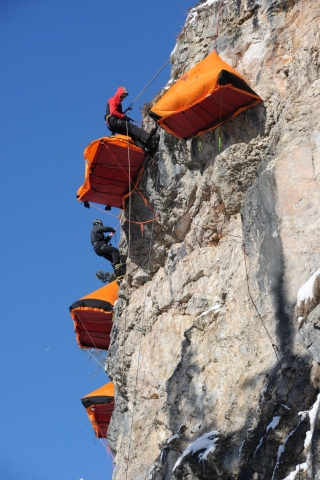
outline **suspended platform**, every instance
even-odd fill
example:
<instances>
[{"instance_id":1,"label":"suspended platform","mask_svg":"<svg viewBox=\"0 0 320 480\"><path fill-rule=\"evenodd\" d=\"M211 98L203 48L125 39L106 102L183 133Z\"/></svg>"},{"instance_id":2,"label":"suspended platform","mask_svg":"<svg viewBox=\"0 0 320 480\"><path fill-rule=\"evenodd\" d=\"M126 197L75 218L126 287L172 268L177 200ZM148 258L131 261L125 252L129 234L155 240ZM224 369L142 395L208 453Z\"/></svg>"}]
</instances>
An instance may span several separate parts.
<instances>
[{"instance_id":1,"label":"suspended platform","mask_svg":"<svg viewBox=\"0 0 320 480\"><path fill-rule=\"evenodd\" d=\"M186 140L214 129L223 123L251 107L256 105L262 100L247 84L237 71L222 60L215 50L184 74L158 101L152 108L149 114L160 126L173 135Z\"/></svg>"},{"instance_id":2,"label":"suspended platform","mask_svg":"<svg viewBox=\"0 0 320 480\"><path fill-rule=\"evenodd\" d=\"M73 303L69 308L71 316L73 320L77 343L82 348L95 348L104 350L108 350L110 343L110 336L112 328L113 308L115 302L118 298L118 283L114 281Z\"/></svg>"},{"instance_id":3,"label":"suspended platform","mask_svg":"<svg viewBox=\"0 0 320 480\"><path fill-rule=\"evenodd\" d=\"M114 407L114 384L110 382L105 385L85 396L80 399L85 408L95 433L98 438L106 438L107 433L111 418Z\"/></svg>"},{"instance_id":4,"label":"suspended platform","mask_svg":"<svg viewBox=\"0 0 320 480\"><path fill-rule=\"evenodd\" d=\"M131 138L123 135L117 135L113 137L104 137L96 140L89 144L84 153L85 164L86 162L84 184L78 189L77 196L77 200L81 202L93 202L107 206L120 208L123 207L123 201L133 186L134 182L142 168L145 157L145 152L134 144Z\"/></svg>"}]
</instances>

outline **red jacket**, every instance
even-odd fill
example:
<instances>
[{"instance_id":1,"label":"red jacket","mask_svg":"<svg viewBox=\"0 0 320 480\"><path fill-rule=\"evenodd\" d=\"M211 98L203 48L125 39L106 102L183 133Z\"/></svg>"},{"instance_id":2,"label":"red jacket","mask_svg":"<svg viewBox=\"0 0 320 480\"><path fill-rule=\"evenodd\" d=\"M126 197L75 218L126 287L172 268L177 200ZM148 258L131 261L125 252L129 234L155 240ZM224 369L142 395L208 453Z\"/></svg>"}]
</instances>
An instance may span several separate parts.
<instances>
[{"instance_id":1,"label":"red jacket","mask_svg":"<svg viewBox=\"0 0 320 480\"><path fill-rule=\"evenodd\" d=\"M121 99L121 95L125 93L128 93L124 87L119 87L116 92L115 96L111 97L108 101L108 106L107 110L109 110L108 114L115 116L122 119L126 116L125 115L122 111Z\"/></svg>"}]
</instances>

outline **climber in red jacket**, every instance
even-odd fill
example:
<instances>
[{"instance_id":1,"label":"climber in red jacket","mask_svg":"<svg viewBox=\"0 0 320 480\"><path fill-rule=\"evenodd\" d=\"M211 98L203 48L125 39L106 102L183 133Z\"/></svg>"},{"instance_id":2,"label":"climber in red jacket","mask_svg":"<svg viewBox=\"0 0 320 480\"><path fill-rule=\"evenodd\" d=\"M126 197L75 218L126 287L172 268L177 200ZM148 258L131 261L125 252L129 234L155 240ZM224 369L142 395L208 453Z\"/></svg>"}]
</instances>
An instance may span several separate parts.
<instances>
[{"instance_id":1,"label":"climber in red jacket","mask_svg":"<svg viewBox=\"0 0 320 480\"><path fill-rule=\"evenodd\" d=\"M116 92L115 96L110 98L107 103L105 120L107 126L111 132L130 136L136 145L148 152L153 153L157 148L159 141L159 136L156 132L157 128L153 130L150 134L131 123L130 119L122 110L122 105L121 103L129 94L124 87L119 87Z\"/></svg>"}]
</instances>

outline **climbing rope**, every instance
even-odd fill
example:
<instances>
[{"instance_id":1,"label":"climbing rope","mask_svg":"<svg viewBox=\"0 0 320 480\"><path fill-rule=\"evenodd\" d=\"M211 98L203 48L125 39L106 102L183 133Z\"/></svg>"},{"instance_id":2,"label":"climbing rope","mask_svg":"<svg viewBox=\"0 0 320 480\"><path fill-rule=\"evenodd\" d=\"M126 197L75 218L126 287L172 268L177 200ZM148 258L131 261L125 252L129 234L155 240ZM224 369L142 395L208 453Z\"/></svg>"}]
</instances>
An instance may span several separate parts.
<instances>
[{"instance_id":1,"label":"climbing rope","mask_svg":"<svg viewBox=\"0 0 320 480\"><path fill-rule=\"evenodd\" d=\"M90 351L87 347L83 346L82 348L91 356L93 360L95 360L102 369L105 370L105 368L96 358Z\"/></svg>"},{"instance_id":2,"label":"climbing rope","mask_svg":"<svg viewBox=\"0 0 320 480\"><path fill-rule=\"evenodd\" d=\"M237 243L241 244L244 256L244 260L246 273L246 280L249 297L263 326L265 332L270 342L275 353L279 370L286 386L287 391L292 400L293 406L293 411L298 412L298 410L295 399L292 393L292 385L291 388L286 378L283 370L281 358L280 359L278 348L263 318L260 313L254 300L252 295L249 283L249 279L247 263L246 254L245 248L243 242L243 237L238 235L227 234L227 236L232 238L241 240L242 241L234 240ZM299 445L301 445L301 420L297 426L299 438L298 441ZM185 238L184 241L192 251L196 250ZM200 229L205 229L201 225L193 223L192 225ZM292 465L293 465L297 457L299 458L300 454L297 454L293 460ZM300 466L299 468L299 480L300 478ZM192 267L194 263L191 261ZM205 288L204 291L205 294Z\"/></svg>"},{"instance_id":3,"label":"climbing rope","mask_svg":"<svg viewBox=\"0 0 320 480\"><path fill-rule=\"evenodd\" d=\"M105 210L98 207L92 203L90 202L88 202L90 206L91 206L96 209L104 213L105 214L106 214L119 219L119 216L109 213L111 212L105 211ZM116 228L120 227L119 226L119 223L118 226Z\"/></svg>"},{"instance_id":4,"label":"climbing rope","mask_svg":"<svg viewBox=\"0 0 320 480\"><path fill-rule=\"evenodd\" d=\"M127 283L126 294L126 303L124 319L124 335L126 335L127 325L128 298L129 296L128 294L129 290L128 289L129 287ZM131 258L130 257L131 243L131 222L129 222L128 227L128 250L127 259ZM122 365L122 387L124 384L124 373L125 351L125 341L124 343L124 349ZM130 178L130 155L129 142L127 142L128 144L128 156L129 178L129 192L131 187ZM131 217L131 196L130 194L129 201L129 221ZM126 121L127 135L128 137L128 126Z\"/></svg>"},{"instance_id":5,"label":"climbing rope","mask_svg":"<svg viewBox=\"0 0 320 480\"><path fill-rule=\"evenodd\" d=\"M220 16L220 15L225 4L226 3L222 0L219 7L218 14L217 24L216 33L214 40L214 50L217 50L217 44L219 32Z\"/></svg>"},{"instance_id":6,"label":"climbing rope","mask_svg":"<svg viewBox=\"0 0 320 480\"><path fill-rule=\"evenodd\" d=\"M150 85L161 72L166 66L169 62L170 60L170 56L169 58L156 74L154 76L142 90L129 106L129 107L126 108L124 112L125 113L131 110L134 104L140 97L144 92Z\"/></svg>"},{"instance_id":7,"label":"climbing rope","mask_svg":"<svg viewBox=\"0 0 320 480\"><path fill-rule=\"evenodd\" d=\"M81 317L79 316L78 312L75 312L75 314L81 323L83 327L88 335L95 349L99 350L91 336L87 329L82 321ZM89 350L87 347L83 346L82 347L100 366L104 371L104 367Z\"/></svg>"},{"instance_id":8,"label":"climbing rope","mask_svg":"<svg viewBox=\"0 0 320 480\"><path fill-rule=\"evenodd\" d=\"M136 221L130 220L124 217L123 214L124 213L120 214L120 216L114 215L98 207L92 203L90 202L88 202L90 206L91 206L94 208L107 215L109 215L119 219L121 217L122 214L124 222L132 223L136 224L140 226L140 230L143 237L144 229L144 224L152 222L158 220L158 215L154 212L156 216L154 218L144 221ZM119 227L120 223L119 223L115 229L116 229Z\"/></svg>"},{"instance_id":9,"label":"climbing rope","mask_svg":"<svg viewBox=\"0 0 320 480\"><path fill-rule=\"evenodd\" d=\"M103 436L103 432L98 423L95 417L95 410L93 410L93 422L92 422L99 432L102 437L103 438L100 438L98 437L100 441L106 450L107 454L111 455L112 461L114 461L114 458L111 450L108 444L108 443L107 439ZM89 410L93 407L89 407L88 410ZM104 444L103 439L105 439L105 443ZM111 402L109 403L115 403L113 402L115 401ZM86 410L87 412L87 409ZM90 417L89 418L90 420Z\"/></svg>"},{"instance_id":10,"label":"climbing rope","mask_svg":"<svg viewBox=\"0 0 320 480\"><path fill-rule=\"evenodd\" d=\"M157 216L155 211L138 187L138 182L139 182L142 171L141 171L137 181L132 190L132 186L131 173L128 174L127 172L119 162L115 156L109 148L106 142L102 141L105 147L109 152L112 157L129 180L129 186L128 190L129 190L128 194L124 196L125 198L130 197L132 193L136 190L139 194L143 200L145 205L153 211L155 218L144 221L134 221L130 219L132 218L126 219L124 216L124 221L128 221L130 223L134 223L139 225L142 235L144 231L143 224L151 222L157 219ZM128 153L128 162L130 155L130 145L127 139ZM126 122L127 130L127 137L128 135L128 126Z\"/></svg>"},{"instance_id":11,"label":"climbing rope","mask_svg":"<svg viewBox=\"0 0 320 480\"><path fill-rule=\"evenodd\" d=\"M221 134L221 130L222 112L222 98L223 90L221 87L220 104L220 121L218 129L218 150L220 153L222 143Z\"/></svg>"},{"instance_id":12,"label":"climbing rope","mask_svg":"<svg viewBox=\"0 0 320 480\"><path fill-rule=\"evenodd\" d=\"M272 337L272 336L267 327L265 322L260 313L254 300L250 289L248 272L245 246L242 242L242 248L244 256L244 260L246 273L246 280L248 292L250 299L259 318L262 324L266 334L270 342L275 353L279 369L286 386L288 395L291 397L293 403L293 407L292 411L298 413L298 410L295 399L292 393L292 387L290 387L284 373L281 362L281 359L278 352L278 348ZM297 428L299 428L298 431L299 438L298 439L299 445L301 445L301 421L299 421ZM300 471L302 474L302 470L300 468L300 459L299 461L298 479L300 480ZM300 457L301 453L300 453L295 456L293 461L291 465Z\"/></svg>"},{"instance_id":13,"label":"climbing rope","mask_svg":"<svg viewBox=\"0 0 320 480\"><path fill-rule=\"evenodd\" d=\"M271 334L267 327L267 326L258 309L254 300L250 289L246 255L247 255L244 244L243 242L242 247L244 255L245 268L246 272L246 280L248 292L250 299L259 318L262 324L266 334L271 344L276 356L277 362L285 383L289 394L292 400L294 408L297 408L295 400L293 396L290 388L283 371L281 363L281 359L278 352L278 347L273 339Z\"/></svg>"},{"instance_id":14,"label":"climbing rope","mask_svg":"<svg viewBox=\"0 0 320 480\"><path fill-rule=\"evenodd\" d=\"M103 143L110 154L115 161L126 176L130 181L129 182L129 192L131 189L131 175L130 173L130 177L123 167L119 162L115 156L109 148L106 142L103 142ZM145 203L149 205L147 201L143 195L140 191L137 186L135 187L143 199ZM130 150L129 143L127 140L129 154L130 156ZM128 131L126 132L128 133ZM130 135L126 135L128 136Z\"/></svg>"},{"instance_id":15,"label":"climbing rope","mask_svg":"<svg viewBox=\"0 0 320 480\"><path fill-rule=\"evenodd\" d=\"M128 295L129 285L127 284L126 300L125 319L124 331L124 335L126 335L127 324L128 302ZM129 222L128 229L128 259L130 254L131 234L131 222ZM122 374L122 385L124 385L124 368L125 352L125 348L126 342L124 342L124 353L123 357ZM126 478L127 480L128 464L130 452L131 438L131 432L130 434L129 447L129 451L128 460L126 466ZM129 220L131 220L131 194L129 197ZM128 147L128 164L129 162L129 156L130 158L129 149L129 144ZM128 132L128 126L126 123L127 129L127 134ZM130 190L130 185L129 187L129 192Z\"/></svg>"},{"instance_id":16,"label":"climbing rope","mask_svg":"<svg viewBox=\"0 0 320 480\"><path fill-rule=\"evenodd\" d=\"M126 475L125 479L127 480L128 470L128 466L130 458L131 447L132 437L132 431L134 415L136 402L137 390L138 378L140 362L141 352L141 346L143 331L144 331L145 321L146 302L147 294L147 288L150 274L151 256L152 247L153 243L154 229L154 221L151 228L151 233L149 247L148 257L147 276L145 285L144 304L143 312L140 331L139 345L138 350L137 367L136 371L135 384L132 409L131 421L129 442L128 449L128 459L126 463ZM158 168L157 173L155 188L156 195L157 194L158 188L159 170Z\"/></svg>"}]
</instances>

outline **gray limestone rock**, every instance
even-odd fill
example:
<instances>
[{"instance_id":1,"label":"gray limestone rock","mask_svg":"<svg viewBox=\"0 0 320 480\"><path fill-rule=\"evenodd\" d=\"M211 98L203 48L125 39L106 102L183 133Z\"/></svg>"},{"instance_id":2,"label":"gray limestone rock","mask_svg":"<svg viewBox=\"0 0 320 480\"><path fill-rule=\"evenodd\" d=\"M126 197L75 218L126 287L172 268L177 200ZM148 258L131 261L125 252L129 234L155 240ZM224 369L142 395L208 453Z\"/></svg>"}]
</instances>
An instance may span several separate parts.
<instances>
[{"instance_id":1,"label":"gray limestone rock","mask_svg":"<svg viewBox=\"0 0 320 480\"><path fill-rule=\"evenodd\" d=\"M297 335L297 339L308 351L316 363L320 364L320 304L308 315L306 322L302 326Z\"/></svg>"},{"instance_id":2,"label":"gray limestone rock","mask_svg":"<svg viewBox=\"0 0 320 480\"><path fill-rule=\"evenodd\" d=\"M127 258L127 275L121 285L107 362L108 373L116 385L115 408L108 435L117 466L112 479L185 480L285 480L317 479L319 475L319 420L317 397L320 388L318 331L319 319L318 292L303 304L303 323L299 332L297 297L300 288L320 267L319 233L320 229L320 3L309 0L226 0L223 5L220 1L201 1L190 11L171 57L173 81L199 61L216 46L220 56L240 73L264 101L196 140L183 141L161 131L159 151L147 164L138 186L147 203L136 190L131 198L131 224L127 204L122 221L121 251ZM217 441L207 438L210 432L217 432ZM218 135L223 145L218 149Z\"/></svg>"}]
</instances>

